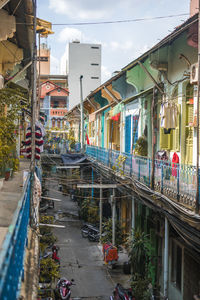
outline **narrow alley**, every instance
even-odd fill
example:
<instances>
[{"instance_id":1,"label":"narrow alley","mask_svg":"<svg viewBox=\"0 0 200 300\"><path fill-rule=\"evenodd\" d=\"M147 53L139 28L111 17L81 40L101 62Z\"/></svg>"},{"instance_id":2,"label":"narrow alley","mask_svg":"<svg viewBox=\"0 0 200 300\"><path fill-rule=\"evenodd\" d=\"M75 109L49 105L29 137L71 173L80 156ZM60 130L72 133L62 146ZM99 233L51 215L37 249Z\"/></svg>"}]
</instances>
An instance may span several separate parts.
<instances>
[{"instance_id":1,"label":"narrow alley","mask_svg":"<svg viewBox=\"0 0 200 300\"><path fill-rule=\"evenodd\" d=\"M55 202L54 209L47 209L47 215L53 214L55 218L55 223L58 225L64 225L65 229L59 228L55 228L53 232L57 238L56 245L60 248L58 253L61 262L60 273L60 277L65 277L70 280L74 279L76 285L71 288L73 299L109 299L109 297L112 293L115 286L118 282L128 286L129 282L129 275L123 274L122 265L120 265L120 260L116 269L110 270L104 263L101 248L96 242L90 242L87 238L83 238L81 234L81 222L78 216L78 208L77 203L71 200L69 196L64 195L59 189L59 182L53 181L49 177L49 183L46 184L49 188L49 197L62 200L61 202Z\"/></svg>"}]
</instances>

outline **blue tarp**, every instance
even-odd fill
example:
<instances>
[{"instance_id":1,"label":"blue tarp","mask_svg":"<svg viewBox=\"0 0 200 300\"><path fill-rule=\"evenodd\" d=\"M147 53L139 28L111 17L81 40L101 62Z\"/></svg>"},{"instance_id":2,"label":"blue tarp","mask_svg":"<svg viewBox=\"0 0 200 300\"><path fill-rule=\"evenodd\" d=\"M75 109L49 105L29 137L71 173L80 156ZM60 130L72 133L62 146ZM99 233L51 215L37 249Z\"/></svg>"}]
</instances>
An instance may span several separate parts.
<instances>
[{"instance_id":1,"label":"blue tarp","mask_svg":"<svg viewBox=\"0 0 200 300\"><path fill-rule=\"evenodd\" d=\"M61 157L64 164L65 165L72 165L79 164L87 160L86 156L83 154L62 154Z\"/></svg>"}]
</instances>

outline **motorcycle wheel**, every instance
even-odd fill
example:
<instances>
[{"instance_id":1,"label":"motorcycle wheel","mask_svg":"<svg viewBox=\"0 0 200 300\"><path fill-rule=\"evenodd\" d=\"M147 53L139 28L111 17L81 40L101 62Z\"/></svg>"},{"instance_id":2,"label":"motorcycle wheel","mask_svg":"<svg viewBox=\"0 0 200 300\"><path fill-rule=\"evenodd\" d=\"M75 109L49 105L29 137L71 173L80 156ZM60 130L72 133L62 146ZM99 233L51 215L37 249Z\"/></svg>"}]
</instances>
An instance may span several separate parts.
<instances>
[{"instance_id":1,"label":"motorcycle wheel","mask_svg":"<svg viewBox=\"0 0 200 300\"><path fill-rule=\"evenodd\" d=\"M82 236L83 238L87 238L88 237L88 233L83 231L81 231Z\"/></svg>"}]
</instances>

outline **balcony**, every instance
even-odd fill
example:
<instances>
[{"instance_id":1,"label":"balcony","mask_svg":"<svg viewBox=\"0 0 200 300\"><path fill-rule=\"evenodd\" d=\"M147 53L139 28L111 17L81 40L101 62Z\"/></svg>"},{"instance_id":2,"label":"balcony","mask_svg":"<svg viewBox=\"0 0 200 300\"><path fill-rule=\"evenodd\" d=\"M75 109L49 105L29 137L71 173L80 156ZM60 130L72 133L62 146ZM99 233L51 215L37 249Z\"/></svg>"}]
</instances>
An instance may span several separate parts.
<instances>
[{"instance_id":1,"label":"balcony","mask_svg":"<svg viewBox=\"0 0 200 300\"><path fill-rule=\"evenodd\" d=\"M30 265L25 263L25 256L27 249L28 235L31 231L29 227L30 213L31 182L29 171L28 173L30 162L23 159L20 164L20 169L13 178L5 182L0 193L1 214L0 231L1 235L0 236L0 299L18 299L19 295L20 295L24 272L29 270ZM33 279L35 276L32 271L31 275ZM32 246L30 246L28 251L32 251ZM37 167L36 172L39 172ZM29 286L29 288L33 288Z\"/></svg>"},{"instance_id":2,"label":"balcony","mask_svg":"<svg viewBox=\"0 0 200 300\"><path fill-rule=\"evenodd\" d=\"M169 161L155 160L155 181L154 186L155 191L160 193L166 196L170 199L178 203L191 210L195 210L196 200L196 167L188 165L178 164L173 163ZM151 159L144 157L132 155L128 153L121 153L118 151L113 150L113 151L107 149L94 146L87 146L86 154L101 163L114 170L120 175L134 179L142 183L148 187L150 187L152 164ZM120 155L124 155L122 156L125 157L122 167L118 167L117 160Z\"/></svg>"},{"instance_id":3,"label":"balcony","mask_svg":"<svg viewBox=\"0 0 200 300\"><path fill-rule=\"evenodd\" d=\"M65 108L53 108L51 109L50 110L50 115L56 117L64 117L64 116L67 112L68 110Z\"/></svg>"}]
</instances>

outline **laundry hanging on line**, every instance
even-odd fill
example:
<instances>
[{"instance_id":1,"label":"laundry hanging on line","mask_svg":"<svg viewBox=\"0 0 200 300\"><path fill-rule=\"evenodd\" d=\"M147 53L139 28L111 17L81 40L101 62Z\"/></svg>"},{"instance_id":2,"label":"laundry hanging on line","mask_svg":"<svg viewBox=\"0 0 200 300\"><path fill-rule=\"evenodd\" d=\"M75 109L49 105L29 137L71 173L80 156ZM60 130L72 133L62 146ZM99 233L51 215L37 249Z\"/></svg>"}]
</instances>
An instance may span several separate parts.
<instances>
[{"instance_id":1,"label":"laundry hanging on line","mask_svg":"<svg viewBox=\"0 0 200 300\"><path fill-rule=\"evenodd\" d=\"M161 105L160 113L161 123L161 127L167 129L175 129L178 125L178 114L179 114L177 105L174 103L169 103L167 102Z\"/></svg>"}]
</instances>

